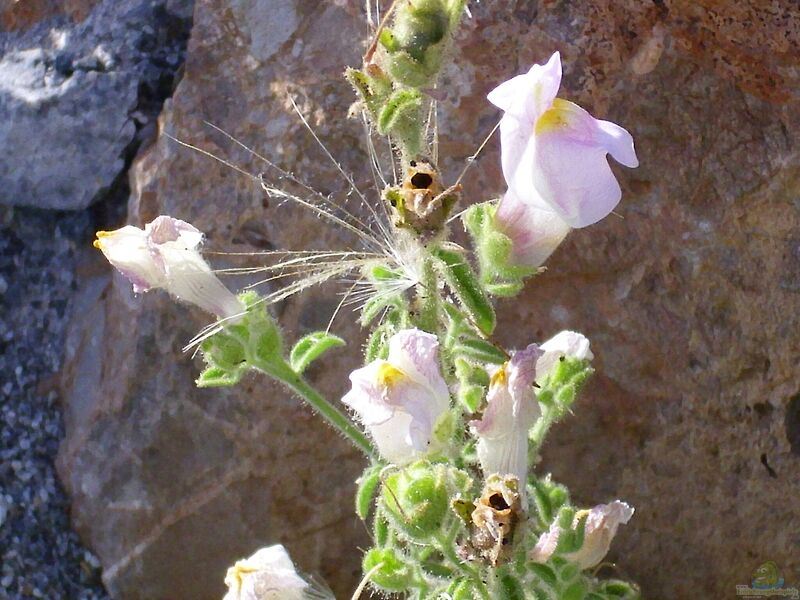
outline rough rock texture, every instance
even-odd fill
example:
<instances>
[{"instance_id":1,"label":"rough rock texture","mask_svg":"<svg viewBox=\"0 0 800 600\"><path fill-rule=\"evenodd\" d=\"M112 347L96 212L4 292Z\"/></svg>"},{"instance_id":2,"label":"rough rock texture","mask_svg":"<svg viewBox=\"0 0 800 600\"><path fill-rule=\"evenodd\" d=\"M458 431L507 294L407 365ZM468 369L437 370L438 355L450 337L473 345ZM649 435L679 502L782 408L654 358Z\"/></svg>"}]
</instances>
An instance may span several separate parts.
<instances>
[{"instance_id":1,"label":"rough rock texture","mask_svg":"<svg viewBox=\"0 0 800 600\"><path fill-rule=\"evenodd\" d=\"M800 189L797 4L789 0L770 2L605 0L589 2L499 0L477 4L458 39L462 59L441 80L440 151L446 173L455 174L499 116L484 99L488 88L560 49L566 69L562 95L633 132L642 166L634 171L618 169L626 196L615 217L573 234L519 300L505 303L499 338L519 346L567 327L582 330L592 338L599 368L590 391L551 438L542 464L587 504L621 497L638 507L632 523L621 530L612 554L624 573L642 583L646 598L728 597L762 561L775 560L789 583L800 581L800 505L800 376L795 363L800 344ZM198 365L179 349L204 322L203 317L156 294L132 299L126 285L99 267L87 281L69 348L67 439L61 450L60 471L74 499L75 524L103 561L105 583L117 598L218 598L225 566L264 543L283 541L302 568L321 573L343 597L357 576L358 546L367 542L348 500L362 459L283 391L260 377L226 392L191 389ZM345 65L357 63L366 28L359 3L305 0L201 0L197 4L185 75L162 118L162 130L230 160L252 174L269 169L202 121L212 122L340 200L347 187L303 128L287 99L290 94L332 152L366 189L372 179L360 124L345 119L350 93L339 77ZM352 240L322 227L318 218L262 194L253 180L163 137L134 164L129 220L140 225L163 211L193 222L209 234L210 249L234 252L347 245ZM339 299L326 289L292 299L277 307L291 337L326 322ZM467 176L467 197L480 201L503 188L496 139ZM332 398L341 393L358 358L357 342L315 367L312 377ZM212 256L219 267L258 264L260 257ZM355 331L344 314L335 330L347 336Z\"/></svg>"},{"instance_id":2,"label":"rough rock texture","mask_svg":"<svg viewBox=\"0 0 800 600\"><path fill-rule=\"evenodd\" d=\"M141 142L154 135L153 121L165 96L170 93L174 74L181 63L190 21L191 0L107 0L97 1L32 1L0 3L0 147L7 149L0 164L0 204L68 210L81 209L104 196L126 175L127 167Z\"/></svg>"}]
</instances>

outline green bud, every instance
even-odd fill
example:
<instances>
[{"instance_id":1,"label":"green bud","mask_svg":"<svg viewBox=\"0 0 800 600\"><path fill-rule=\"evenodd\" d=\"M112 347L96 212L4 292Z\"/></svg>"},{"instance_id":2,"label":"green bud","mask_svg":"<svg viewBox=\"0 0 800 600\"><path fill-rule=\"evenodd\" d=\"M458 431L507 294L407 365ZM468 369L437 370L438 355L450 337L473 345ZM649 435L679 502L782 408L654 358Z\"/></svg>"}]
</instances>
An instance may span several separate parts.
<instances>
[{"instance_id":1,"label":"green bud","mask_svg":"<svg viewBox=\"0 0 800 600\"><path fill-rule=\"evenodd\" d=\"M392 517L393 522L412 539L425 539L440 530L448 511L449 497L444 475L445 467L432 465L426 461L420 461L391 474L386 478L382 492L382 500L388 515Z\"/></svg>"},{"instance_id":2,"label":"green bud","mask_svg":"<svg viewBox=\"0 0 800 600\"><path fill-rule=\"evenodd\" d=\"M371 581L378 586L388 591L403 591L410 587L414 579L413 571L404 559L396 550L389 548L373 548L365 554L362 565L363 571L368 572L377 566L382 565L371 575Z\"/></svg>"},{"instance_id":3,"label":"green bud","mask_svg":"<svg viewBox=\"0 0 800 600\"><path fill-rule=\"evenodd\" d=\"M419 154L422 148L423 110L422 94L418 89L402 88L394 92L385 102L379 112L377 122L378 131L383 135L390 135L398 140L406 156L415 156Z\"/></svg>"},{"instance_id":4,"label":"green bud","mask_svg":"<svg viewBox=\"0 0 800 600\"><path fill-rule=\"evenodd\" d=\"M587 585L583 579L578 579L569 584L560 594L560 598L563 600L584 600L587 593Z\"/></svg>"}]
</instances>

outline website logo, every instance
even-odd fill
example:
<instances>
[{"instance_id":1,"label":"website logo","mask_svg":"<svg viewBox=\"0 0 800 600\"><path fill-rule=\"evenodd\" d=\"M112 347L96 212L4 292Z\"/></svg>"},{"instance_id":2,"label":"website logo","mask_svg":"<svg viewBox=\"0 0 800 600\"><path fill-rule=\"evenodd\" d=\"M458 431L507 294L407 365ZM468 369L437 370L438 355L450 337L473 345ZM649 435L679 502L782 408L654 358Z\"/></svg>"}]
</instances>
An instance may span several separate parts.
<instances>
[{"instance_id":1,"label":"website logo","mask_svg":"<svg viewBox=\"0 0 800 600\"><path fill-rule=\"evenodd\" d=\"M736 585L736 592L737 596L747 598L781 597L796 600L800 600L800 589L793 587L785 587L785 581L777 565L774 561L769 561L758 566L753 573L750 586L742 585Z\"/></svg>"}]
</instances>

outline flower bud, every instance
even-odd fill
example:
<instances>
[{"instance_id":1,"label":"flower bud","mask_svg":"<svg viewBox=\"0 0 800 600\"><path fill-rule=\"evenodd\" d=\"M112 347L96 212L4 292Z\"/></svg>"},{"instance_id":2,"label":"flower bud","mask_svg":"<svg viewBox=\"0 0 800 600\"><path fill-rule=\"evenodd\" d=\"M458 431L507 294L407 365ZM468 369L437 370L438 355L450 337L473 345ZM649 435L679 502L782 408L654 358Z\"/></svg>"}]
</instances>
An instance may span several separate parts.
<instances>
[{"instance_id":1,"label":"flower bud","mask_svg":"<svg viewBox=\"0 0 800 600\"><path fill-rule=\"evenodd\" d=\"M404 591L410 586L414 578L413 571L401 557L398 551L391 548L372 548L365 554L362 565L363 572L367 573L380 564L381 566L371 575L370 580L378 586L388 591Z\"/></svg>"},{"instance_id":2,"label":"flower bud","mask_svg":"<svg viewBox=\"0 0 800 600\"><path fill-rule=\"evenodd\" d=\"M396 524L409 536L417 539L426 538L440 529L448 511L449 496L445 480L444 467L436 467L425 461L420 461L389 475L386 479L382 492L382 499L388 513Z\"/></svg>"}]
</instances>

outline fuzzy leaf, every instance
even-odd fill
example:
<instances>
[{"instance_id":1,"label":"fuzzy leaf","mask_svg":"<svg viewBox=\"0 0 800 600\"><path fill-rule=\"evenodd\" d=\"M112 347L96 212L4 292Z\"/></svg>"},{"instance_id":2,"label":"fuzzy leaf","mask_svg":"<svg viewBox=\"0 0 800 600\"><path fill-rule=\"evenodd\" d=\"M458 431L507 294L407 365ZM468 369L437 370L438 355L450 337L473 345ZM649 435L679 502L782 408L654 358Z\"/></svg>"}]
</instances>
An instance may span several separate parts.
<instances>
[{"instance_id":1,"label":"fuzzy leaf","mask_svg":"<svg viewBox=\"0 0 800 600\"><path fill-rule=\"evenodd\" d=\"M290 363L291 367L297 374L301 374L310 364L328 350L332 348L344 346L346 342L337 336L325 332L319 331L307 335L298 341L292 349L290 355Z\"/></svg>"},{"instance_id":2,"label":"fuzzy leaf","mask_svg":"<svg viewBox=\"0 0 800 600\"><path fill-rule=\"evenodd\" d=\"M196 380L196 385L201 388L231 386L236 384L240 381L245 369L226 370L219 367L211 366L204 370Z\"/></svg>"},{"instance_id":3,"label":"fuzzy leaf","mask_svg":"<svg viewBox=\"0 0 800 600\"><path fill-rule=\"evenodd\" d=\"M508 356L501 350L491 343L476 337L462 338L453 348L453 353L480 362L492 364L502 364L508 360Z\"/></svg>"},{"instance_id":4,"label":"fuzzy leaf","mask_svg":"<svg viewBox=\"0 0 800 600\"><path fill-rule=\"evenodd\" d=\"M365 470L361 477L357 480L356 507L356 514L363 520L367 519L377 487L380 482L380 477L381 465L373 465Z\"/></svg>"},{"instance_id":5,"label":"fuzzy leaf","mask_svg":"<svg viewBox=\"0 0 800 600\"><path fill-rule=\"evenodd\" d=\"M475 325L485 334L491 334L496 324L496 318L494 309L488 298L484 293L471 267L459 252L438 248L433 251L433 255L440 260L444 268L442 269L444 277L452 291L458 299L462 306L469 314Z\"/></svg>"}]
</instances>

